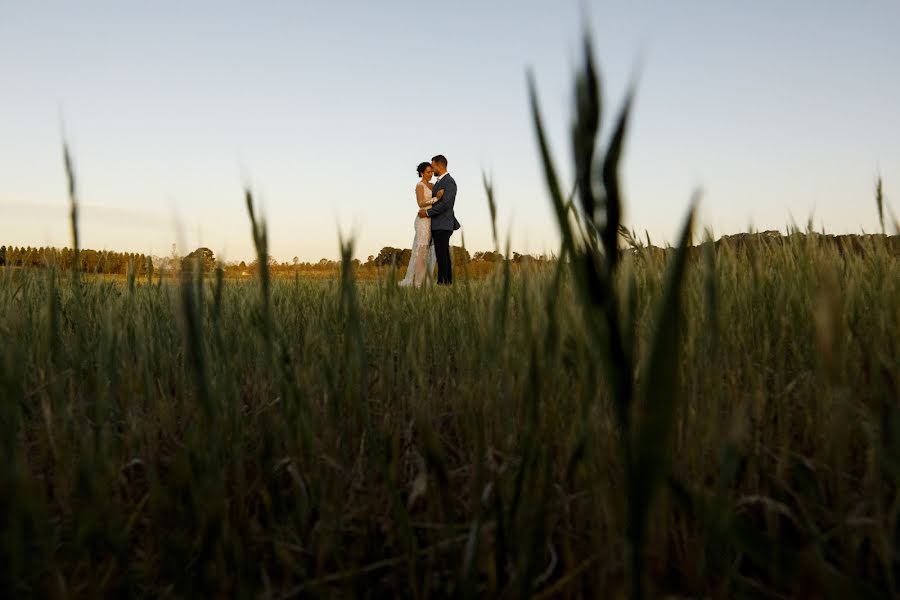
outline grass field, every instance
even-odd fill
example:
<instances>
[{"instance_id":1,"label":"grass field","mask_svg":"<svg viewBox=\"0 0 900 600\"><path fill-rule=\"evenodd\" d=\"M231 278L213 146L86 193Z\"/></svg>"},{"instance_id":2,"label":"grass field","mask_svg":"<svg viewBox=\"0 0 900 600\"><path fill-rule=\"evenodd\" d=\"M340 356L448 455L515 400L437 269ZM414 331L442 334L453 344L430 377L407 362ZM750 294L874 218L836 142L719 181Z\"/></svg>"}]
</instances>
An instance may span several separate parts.
<instances>
[{"instance_id":1,"label":"grass field","mask_svg":"<svg viewBox=\"0 0 900 600\"><path fill-rule=\"evenodd\" d=\"M411 594L558 592L562 595L626 589L629 505L620 431L603 369L605 351L589 329L571 277L546 270L415 292L384 283L277 281L265 302L257 283L158 284L91 282L74 288L66 273L22 271L0 277L2 353L2 557L7 591L65 596L124 591L189 597L220 593ZM672 466L647 519L645 568L654 588L693 594L847 589L896 593L898 341L900 337L900 263L875 243L864 256L844 256L810 238L785 246L739 254L726 250L686 266L682 312L684 333L670 359L679 371L670 440L649 439ZM638 366L647 363L667 258L636 253L622 264L634 274L634 343ZM656 385L637 376L638 388Z\"/></svg>"},{"instance_id":2,"label":"grass field","mask_svg":"<svg viewBox=\"0 0 900 600\"><path fill-rule=\"evenodd\" d=\"M4 597L172 596L177 597L555 597L887 597L900 593L897 551L900 465L900 263L880 238L869 238L852 254L809 234L740 248L705 244L686 250L690 219L677 249L620 248L616 171L627 106L603 155L594 157L598 87L589 60L578 86L575 143L579 189L572 204L560 195L535 99L535 123L563 239L560 262L512 273L504 264L487 280L460 279L452 288L399 289L393 281L357 282L348 268L337 280L270 280L265 271L251 282L194 279L103 281L58 268L0 271L0 593ZM255 242L265 265L266 230L247 193ZM73 177L73 246L78 248ZM602 181L589 182L597 163Z\"/></svg>"}]
</instances>

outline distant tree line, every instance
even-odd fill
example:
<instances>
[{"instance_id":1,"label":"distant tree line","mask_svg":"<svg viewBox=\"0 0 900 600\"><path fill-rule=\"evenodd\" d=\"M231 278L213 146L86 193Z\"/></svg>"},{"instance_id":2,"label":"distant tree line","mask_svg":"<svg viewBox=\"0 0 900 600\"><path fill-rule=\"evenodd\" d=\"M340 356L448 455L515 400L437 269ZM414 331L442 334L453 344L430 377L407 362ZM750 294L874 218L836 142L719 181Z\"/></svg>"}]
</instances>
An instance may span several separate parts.
<instances>
[{"instance_id":1,"label":"distant tree line","mask_svg":"<svg viewBox=\"0 0 900 600\"><path fill-rule=\"evenodd\" d=\"M361 265L363 268L380 267L387 267L393 265L406 267L411 257L411 249L401 249L390 247L383 247L378 255L370 255L366 262ZM458 246L451 246L451 261L458 264L471 260L471 256L467 250Z\"/></svg>"},{"instance_id":2,"label":"distant tree line","mask_svg":"<svg viewBox=\"0 0 900 600\"><path fill-rule=\"evenodd\" d=\"M127 274L130 267L134 269L135 275L145 275L148 267L148 258L145 254L85 249L79 251L80 271L107 274ZM68 247L60 249L47 247L16 247L0 246L0 266L31 268L42 268L55 265L65 269L71 267L74 257L74 251Z\"/></svg>"},{"instance_id":3,"label":"distant tree line","mask_svg":"<svg viewBox=\"0 0 900 600\"><path fill-rule=\"evenodd\" d=\"M201 247L182 257L173 248L168 257L149 256L142 253L131 253L85 249L79 251L80 270L89 273L116 275L127 275L131 268L136 276L147 276L147 271L173 273L199 266L204 273L212 272L219 264L229 276L246 276L255 274L258 270L258 261L244 262L218 263L215 254L209 248ZM73 252L70 248L32 247L5 246L0 246L0 266L31 268L42 268L53 265L70 269L73 259ZM365 262L354 259L350 265L355 270L375 270L392 266L404 269L411 258L411 250L384 246L378 254L369 256ZM338 271L342 262L323 258L316 262L304 262L295 257L289 262L279 262L269 256L268 267L273 273L293 273L297 272L326 274ZM451 246L452 261L457 267L466 264L481 264L500 263L507 258L497 251L480 251L471 255L464 247ZM523 255L515 251L509 259L515 264L530 262L540 263L552 260L545 256Z\"/></svg>"},{"instance_id":4,"label":"distant tree line","mask_svg":"<svg viewBox=\"0 0 900 600\"><path fill-rule=\"evenodd\" d=\"M405 268L411 258L411 248L402 249L391 247L383 247L377 255L370 255L365 262L353 258L351 265L353 269L376 269L389 267L394 265L398 268ZM292 261L279 262L269 257L269 269L275 273L303 272L308 273L324 273L338 271L341 266L341 261L323 258L315 262L305 262L294 256ZM473 256L464 248L457 246L451 246L451 254L453 263L458 266L467 263L496 263L504 261L506 257L501 253L493 251L476 252ZM251 275L257 272L258 261L247 262L242 261L238 263L229 263L225 268L229 274L239 273L243 275ZM514 252L510 259L513 263L518 264L532 261L538 263L550 261L551 257L522 254Z\"/></svg>"},{"instance_id":5,"label":"distant tree line","mask_svg":"<svg viewBox=\"0 0 900 600\"><path fill-rule=\"evenodd\" d=\"M179 256L174 245L168 257L149 256L142 253L131 253L85 249L79 252L80 268L82 272L115 275L127 275L132 268L135 276L146 276L149 268L154 273L174 273L199 266L204 273L211 273L219 265L229 277L251 276L258 271L258 261L219 263L213 251L205 247L198 248L185 256ZM2 245L0 249L0 267L42 268L53 265L70 269L73 259L73 252L70 248L34 247L19 247ZM267 261L270 272L283 275L301 273L329 277L340 270L342 262L325 258L315 262L302 262L295 256L291 261L279 262L270 256ZM365 262L353 258L351 265L352 269L376 273L393 265L398 269L405 269L411 257L411 250L384 246L377 255L370 255ZM823 242L834 243L843 252L860 252L867 240L876 243L886 243L895 256L900 256L900 235L851 235L817 235ZM478 251L472 255L463 247L451 246L451 252L454 269L467 264L473 267L472 274L477 275L493 272L492 264L502 263L508 258L498 251ZM761 233L747 233L723 236L715 243L739 249L761 243L773 244L786 243L795 236L805 235L799 232L785 237L777 231L766 231ZM515 265L535 264L539 266L556 260L554 256L522 254L514 251L508 260ZM665 253L666 249L647 245L643 251Z\"/></svg>"},{"instance_id":6,"label":"distant tree line","mask_svg":"<svg viewBox=\"0 0 900 600\"><path fill-rule=\"evenodd\" d=\"M385 247L376 255L369 256L367 262L362 264L362 267L380 267L394 265L400 266L406 266L411 256L411 249L401 249L390 247ZM464 248L457 246L451 246L451 259L454 264L485 262L491 263L504 261L506 258L502 253L494 251L479 251L472 255ZM551 259L546 256L538 256L514 252L510 258L513 263L534 262L545 262Z\"/></svg>"}]
</instances>

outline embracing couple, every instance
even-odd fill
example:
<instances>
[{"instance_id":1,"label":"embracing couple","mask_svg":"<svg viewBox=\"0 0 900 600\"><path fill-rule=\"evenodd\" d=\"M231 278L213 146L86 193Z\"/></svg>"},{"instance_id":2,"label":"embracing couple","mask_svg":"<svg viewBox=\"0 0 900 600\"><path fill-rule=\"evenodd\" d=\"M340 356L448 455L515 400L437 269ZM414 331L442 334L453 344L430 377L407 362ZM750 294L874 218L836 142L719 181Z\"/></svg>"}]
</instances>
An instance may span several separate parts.
<instances>
[{"instance_id":1,"label":"embracing couple","mask_svg":"<svg viewBox=\"0 0 900 600\"><path fill-rule=\"evenodd\" d=\"M420 178L415 187L417 205L419 209L415 222L415 235L412 248L412 252L406 275L399 285L404 286L413 285L418 287L432 274L435 261L438 268L437 281L438 285L452 285L452 268L449 242L453 231L461 227L455 217L454 208L457 191L456 181L447 173L447 159L442 154L433 157L430 163L424 161L417 166L417 173ZM431 181L436 174L437 178L435 184Z\"/></svg>"}]
</instances>

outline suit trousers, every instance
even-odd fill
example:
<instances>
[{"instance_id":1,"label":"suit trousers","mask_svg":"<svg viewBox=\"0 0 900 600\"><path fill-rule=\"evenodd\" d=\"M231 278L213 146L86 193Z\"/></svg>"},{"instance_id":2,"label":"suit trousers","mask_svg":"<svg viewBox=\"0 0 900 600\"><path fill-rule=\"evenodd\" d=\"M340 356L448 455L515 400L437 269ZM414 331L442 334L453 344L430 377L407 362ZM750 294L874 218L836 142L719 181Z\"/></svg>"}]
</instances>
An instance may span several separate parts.
<instances>
[{"instance_id":1,"label":"suit trousers","mask_svg":"<svg viewBox=\"0 0 900 600\"><path fill-rule=\"evenodd\" d=\"M438 271L437 278L438 285L452 285L452 267L450 253L449 241L452 234L452 230L432 230L432 237L434 245Z\"/></svg>"}]
</instances>

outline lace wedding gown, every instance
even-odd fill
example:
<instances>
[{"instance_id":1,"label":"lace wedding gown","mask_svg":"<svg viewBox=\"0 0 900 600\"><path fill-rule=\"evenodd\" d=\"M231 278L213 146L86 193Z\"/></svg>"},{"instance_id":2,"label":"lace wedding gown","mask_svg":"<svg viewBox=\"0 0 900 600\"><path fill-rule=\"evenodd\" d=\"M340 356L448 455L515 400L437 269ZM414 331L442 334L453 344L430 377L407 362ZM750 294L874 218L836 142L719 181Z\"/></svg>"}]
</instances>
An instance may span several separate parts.
<instances>
[{"instance_id":1,"label":"lace wedding gown","mask_svg":"<svg viewBox=\"0 0 900 600\"><path fill-rule=\"evenodd\" d=\"M414 223L415 234L412 246L412 252L404 279L399 282L399 286L421 285L423 281L416 280L416 263L419 253L425 253L425 277L431 278L433 273L436 259L434 246L431 242L431 219L427 217L422 218L416 215ZM432 190L421 182L417 186L422 186L426 203L425 209L432 204Z\"/></svg>"}]
</instances>

